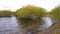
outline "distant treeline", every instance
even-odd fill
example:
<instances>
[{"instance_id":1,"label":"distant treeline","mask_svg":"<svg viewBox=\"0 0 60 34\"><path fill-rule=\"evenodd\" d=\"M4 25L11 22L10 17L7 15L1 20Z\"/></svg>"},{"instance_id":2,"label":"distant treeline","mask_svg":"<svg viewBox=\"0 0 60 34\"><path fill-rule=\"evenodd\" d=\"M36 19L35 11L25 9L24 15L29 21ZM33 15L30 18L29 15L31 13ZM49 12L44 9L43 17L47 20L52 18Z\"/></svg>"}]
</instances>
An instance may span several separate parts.
<instances>
[{"instance_id":1,"label":"distant treeline","mask_svg":"<svg viewBox=\"0 0 60 34\"><path fill-rule=\"evenodd\" d=\"M0 10L0 17L9 17L15 13L9 10Z\"/></svg>"}]
</instances>

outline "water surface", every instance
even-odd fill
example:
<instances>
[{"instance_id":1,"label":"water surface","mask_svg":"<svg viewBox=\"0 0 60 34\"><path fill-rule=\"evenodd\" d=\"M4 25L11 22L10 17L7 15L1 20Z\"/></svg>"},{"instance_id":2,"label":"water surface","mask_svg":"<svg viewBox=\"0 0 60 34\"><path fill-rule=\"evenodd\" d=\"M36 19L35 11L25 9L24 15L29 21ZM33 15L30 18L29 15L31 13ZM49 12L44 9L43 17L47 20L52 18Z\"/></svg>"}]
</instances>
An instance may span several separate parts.
<instances>
[{"instance_id":1,"label":"water surface","mask_svg":"<svg viewBox=\"0 0 60 34\"><path fill-rule=\"evenodd\" d=\"M35 26L36 25L29 26L29 28L28 27L24 29L25 28L21 28L22 25L19 25L18 21L15 16L11 16L13 17L0 17L0 34L9 34L13 33L17 34L22 32L26 34L32 33L31 34L33 33L27 31L27 29L30 29L30 28L35 29ZM53 24L50 17L43 17L42 20L43 20L45 24L44 23L41 27L37 27L39 28L31 32L34 32L39 31L39 32L44 30L48 28ZM33 26L34 28L32 28ZM39 25L38 24L38 26L39 26Z\"/></svg>"},{"instance_id":2,"label":"water surface","mask_svg":"<svg viewBox=\"0 0 60 34\"><path fill-rule=\"evenodd\" d=\"M18 26L17 20L15 16L11 16L13 17L0 17L0 34L6 34L14 32L18 32L20 30Z\"/></svg>"}]
</instances>

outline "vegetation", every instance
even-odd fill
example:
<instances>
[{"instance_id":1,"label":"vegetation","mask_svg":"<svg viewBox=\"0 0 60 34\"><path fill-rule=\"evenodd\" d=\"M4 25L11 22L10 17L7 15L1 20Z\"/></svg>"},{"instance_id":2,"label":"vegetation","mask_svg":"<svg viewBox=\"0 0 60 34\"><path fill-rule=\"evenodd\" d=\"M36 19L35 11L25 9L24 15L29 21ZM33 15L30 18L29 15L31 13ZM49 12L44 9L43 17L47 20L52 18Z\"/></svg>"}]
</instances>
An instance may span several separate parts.
<instances>
[{"instance_id":1,"label":"vegetation","mask_svg":"<svg viewBox=\"0 0 60 34\"><path fill-rule=\"evenodd\" d=\"M17 12L13 12L9 10L0 10L0 16L5 16L12 15L13 14L18 16L16 17L22 18L26 18L24 17L29 18L30 17L31 18L44 16L47 14L46 10L43 8L30 5L28 5L24 7L17 10L15 11Z\"/></svg>"},{"instance_id":2,"label":"vegetation","mask_svg":"<svg viewBox=\"0 0 60 34\"><path fill-rule=\"evenodd\" d=\"M50 15L52 15L58 20L60 20L60 6L59 6L55 7L55 8L51 10Z\"/></svg>"},{"instance_id":3,"label":"vegetation","mask_svg":"<svg viewBox=\"0 0 60 34\"><path fill-rule=\"evenodd\" d=\"M0 17L2 17L7 16L7 17L13 14L13 12L8 10L0 10Z\"/></svg>"},{"instance_id":4,"label":"vegetation","mask_svg":"<svg viewBox=\"0 0 60 34\"><path fill-rule=\"evenodd\" d=\"M44 8L43 8L30 5L28 5L24 7L19 9L16 11L16 15L20 18L30 18L28 17L32 18L41 16L45 16L46 14L45 10L46 11Z\"/></svg>"}]
</instances>

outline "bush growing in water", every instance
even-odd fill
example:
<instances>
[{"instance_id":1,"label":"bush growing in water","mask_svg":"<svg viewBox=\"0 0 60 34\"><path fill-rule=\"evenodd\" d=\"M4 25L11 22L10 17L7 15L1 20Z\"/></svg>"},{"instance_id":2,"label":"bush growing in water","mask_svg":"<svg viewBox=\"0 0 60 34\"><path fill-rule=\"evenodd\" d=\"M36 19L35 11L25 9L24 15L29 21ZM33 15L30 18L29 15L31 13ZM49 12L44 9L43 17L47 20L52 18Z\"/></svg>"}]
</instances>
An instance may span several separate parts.
<instances>
[{"instance_id":1,"label":"bush growing in water","mask_svg":"<svg viewBox=\"0 0 60 34\"><path fill-rule=\"evenodd\" d=\"M46 11L44 8L43 8L30 5L28 5L24 7L19 9L16 11L16 15L20 18L32 18L36 17L45 16L46 14L45 10Z\"/></svg>"},{"instance_id":2,"label":"bush growing in water","mask_svg":"<svg viewBox=\"0 0 60 34\"><path fill-rule=\"evenodd\" d=\"M39 18L46 15L46 11L45 13L46 10L43 8L30 5L28 5L24 7L17 10L16 13L17 17L20 18L20 22L23 26L24 27L31 26L29 25L37 24L37 23L41 25L42 25L41 19L40 21ZM21 20L21 18L22 18L22 19ZM36 19L35 20L35 18L36 18Z\"/></svg>"}]
</instances>

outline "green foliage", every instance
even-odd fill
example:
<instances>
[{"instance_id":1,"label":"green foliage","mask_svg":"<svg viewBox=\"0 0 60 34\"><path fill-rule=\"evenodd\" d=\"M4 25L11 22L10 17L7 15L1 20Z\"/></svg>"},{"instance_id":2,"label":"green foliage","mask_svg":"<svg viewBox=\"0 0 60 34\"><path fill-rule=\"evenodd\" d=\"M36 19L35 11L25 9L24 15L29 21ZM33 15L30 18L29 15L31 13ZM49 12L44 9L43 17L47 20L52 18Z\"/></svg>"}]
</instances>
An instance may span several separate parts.
<instances>
[{"instance_id":1,"label":"green foliage","mask_svg":"<svg viewBox=\"0 0 60 34\"><path fill-rule=\"evenodd\" d=\"M13 14L13 12L8 10L0 10L0 16L8 16L12 14Z\"/></svg>"},{"instance_id":2,"label":"green foliage","mask_svg":"<svg viewBox=\"0 0 60 34\"><path fill-rule=\"evenodd\" d=\"M58 19L60 19L60 6L59 6L55 7L55 8L51 10L50 14L57 18Z\"/></svg>"},{"instance_id":3,"label":"green foliage","mask_svg":"<svg viewBox=\"0 0 60 34\"><path fill-rule=\"evenodd\" d=\"M46 10L43 8L30 5L28 5L24 7L17 10L16 13L16 14L19 18L24 17L35 17L42 16L46 15L46 11L45 13Z\"/></svg>"}]
</instances>

